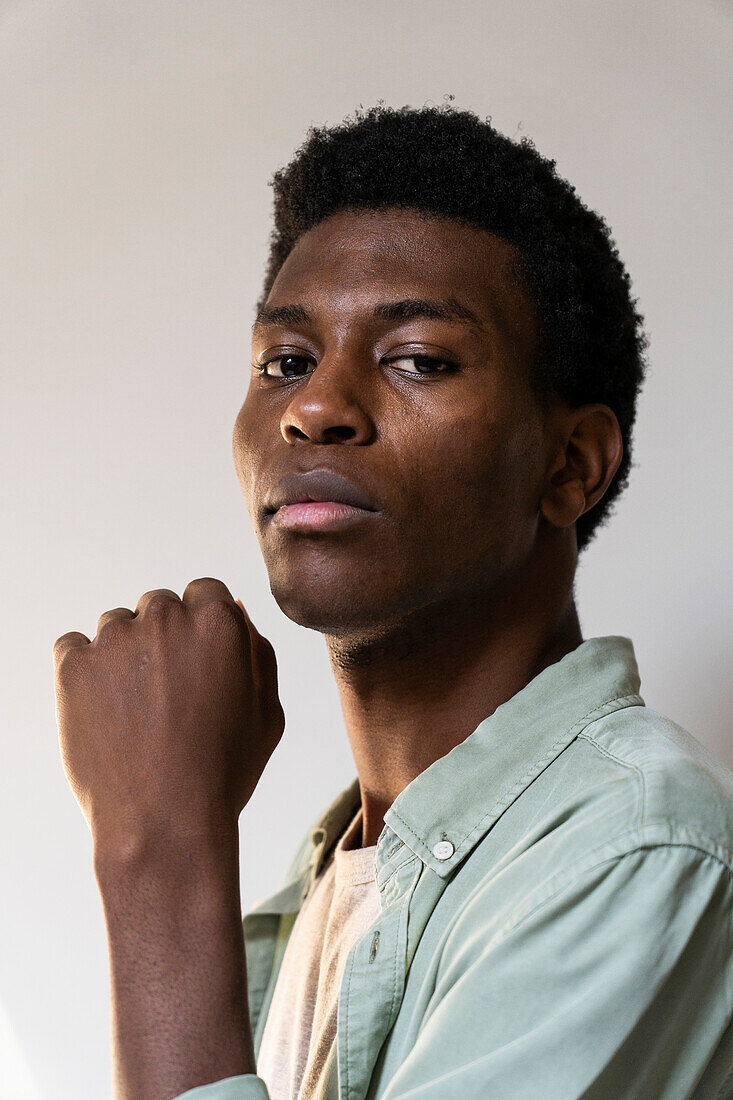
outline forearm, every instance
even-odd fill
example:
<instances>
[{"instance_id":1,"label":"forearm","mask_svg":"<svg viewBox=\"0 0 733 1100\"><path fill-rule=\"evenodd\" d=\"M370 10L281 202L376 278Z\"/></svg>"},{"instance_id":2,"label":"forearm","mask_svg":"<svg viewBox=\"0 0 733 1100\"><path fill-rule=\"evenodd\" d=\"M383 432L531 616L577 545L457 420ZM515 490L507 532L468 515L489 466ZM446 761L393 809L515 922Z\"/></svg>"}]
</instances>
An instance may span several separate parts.
<instances>
[{"instance_id":1,"label":"forearm","mask_svg":"<svg viewBox=\"0 0 733 1100\"><path fill-rule=\"evenodd\" d=\"M221 840L184 846L178 841L155 846L143 856L95 852L95 867L107 925L110 966L114 1100L169 1100L190 1088L229 1076L256 1072L247 1000L246 968L239 890L238 839L236 825Z\"/></svg>"}]
</instances>

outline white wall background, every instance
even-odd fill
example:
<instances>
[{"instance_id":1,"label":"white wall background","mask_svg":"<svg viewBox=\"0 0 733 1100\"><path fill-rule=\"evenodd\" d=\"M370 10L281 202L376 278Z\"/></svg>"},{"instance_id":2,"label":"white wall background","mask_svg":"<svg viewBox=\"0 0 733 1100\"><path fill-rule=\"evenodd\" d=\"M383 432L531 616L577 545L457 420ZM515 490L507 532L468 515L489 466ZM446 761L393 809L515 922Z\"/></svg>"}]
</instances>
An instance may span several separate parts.
<instances>
[{"instance_id":1,"label":"white wall background","mask_svg":"<svg viewBox=\"0 0 733 1100\"><path fill-rule=\"evenodd\" d=\"M108 972L103 916L91 865L91 837L62 772L55 725L51 649L57 635L76 628L93 637L99 614L158 586L182 590L194 576L217 575L242 599L277 650L288 730L241 821L243 903L274 890L305 826L355 774L322 639L288 621L275 605L237 484L230 452L231 431L249 376L249 331L269 234L270 173L288 159L311 123L337 122L358 105L439 102L448 92L511 135L527 134L608 220L632 276L651 335L651 371L640 405L632 480L612 522L582 560L577 591L584 634L627 633L635 642L647 704L674 717L733 767L731 511L733 492L729 181L732 8L709 0L397 0L248 3L244 0L124 0L113 2L0 0L0 356L2 360L2 596L0 822L0 1095L6 1100L93 1100L110 1095Z\"/></svg>"}]
</instances>

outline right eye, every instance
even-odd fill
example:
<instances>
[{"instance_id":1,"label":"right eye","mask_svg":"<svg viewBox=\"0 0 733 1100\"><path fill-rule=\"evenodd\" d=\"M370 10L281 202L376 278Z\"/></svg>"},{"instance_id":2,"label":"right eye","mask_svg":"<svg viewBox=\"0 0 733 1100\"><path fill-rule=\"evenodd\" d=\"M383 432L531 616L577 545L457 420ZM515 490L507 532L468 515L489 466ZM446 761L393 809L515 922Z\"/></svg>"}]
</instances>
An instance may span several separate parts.
<instances>
[{"instance_id":1,"label":"right eye","mask_svg":"<svg viewBox=\"0 0 733 1100\"><path fill-rule=\"evenodd\" d=\"M268 377L279 378L286 378L301 377L307 370L310 360L304 356L289 354L284 354L270 360L257 369ZM275 370L269 370L272 366Z\"/></svg>"}]
</instances>

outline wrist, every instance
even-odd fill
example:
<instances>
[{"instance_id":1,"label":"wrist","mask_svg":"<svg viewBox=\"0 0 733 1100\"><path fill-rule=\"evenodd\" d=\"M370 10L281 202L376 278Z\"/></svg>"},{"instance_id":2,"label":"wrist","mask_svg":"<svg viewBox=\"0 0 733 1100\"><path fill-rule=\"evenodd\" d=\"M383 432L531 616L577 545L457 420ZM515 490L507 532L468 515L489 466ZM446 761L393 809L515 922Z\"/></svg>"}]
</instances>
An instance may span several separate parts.
<instances>
[{"instance_id":1,"label":"wrist","mask_svg":"<svg viewBox=\"0 0 733 1100\"><path fill-rule=\"evenodd\" d=\"M138 834L122 843L96 845L95 864L107 929L112 997L113 1057L117 1078L125 1084L124 1095L146 1100L179 1094L199 1083L256 1071L248 1004L246 963L240 903L238 830L235 826L195 836Z\"/></svg>"},{"instance_id":2,"label":"wrist","mask_svg":"<svg viewBox=\"0 0 733 1100\"><path fill-rule=\"evenodd\" d=\"M200 824L194 828L175 824L154 830L133 828L122 831L96 833L94 837L94 870L100 889L111 888L120 883L153 881L188 891L192 882L209 889L218 882L231 882L233 876L239 882L239 836L237 821L226 824L219 823L215 826Z\"/></svg>"}]
</instances>

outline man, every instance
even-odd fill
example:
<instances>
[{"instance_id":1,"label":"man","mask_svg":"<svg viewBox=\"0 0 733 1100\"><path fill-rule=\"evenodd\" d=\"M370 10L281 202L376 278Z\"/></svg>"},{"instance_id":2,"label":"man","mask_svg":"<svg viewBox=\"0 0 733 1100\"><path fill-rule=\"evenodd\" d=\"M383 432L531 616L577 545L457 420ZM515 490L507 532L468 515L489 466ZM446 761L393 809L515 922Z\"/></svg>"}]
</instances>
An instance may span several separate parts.
<instances>
[{"instance_id":1,"label":"man","mask_svg":"<svg viewBox=\"0 0 733 1100\"><path fill-rule=\"evenodd\" d=\"M358 775L306 834L275 896L240 914L237 822L284 730L274 652L221 580L200 577L178 595L162 588L101 616L95 640L71 631L55 644L59 728L65 767L90 825L109 938L116 1096L138 1100L429 1100L724 1097L733 1095L733 776L684 729L644 705L632 641L616 635L583 639L573 589L577 560L628 479L636 398L643 376L645 341L626 273L605 226L527 141L511 142L468 111L375 108L310 134L290 165L275 175L275 229L253 336L252 377L232 436L235 465L277 602L289 618L324 635Z\"/></svg>"}]
</instances>

